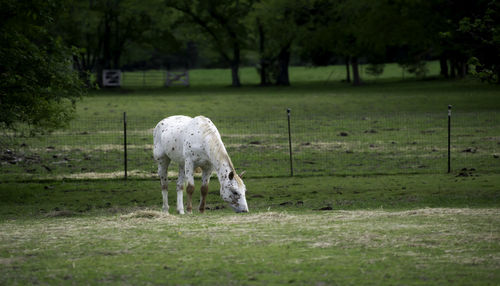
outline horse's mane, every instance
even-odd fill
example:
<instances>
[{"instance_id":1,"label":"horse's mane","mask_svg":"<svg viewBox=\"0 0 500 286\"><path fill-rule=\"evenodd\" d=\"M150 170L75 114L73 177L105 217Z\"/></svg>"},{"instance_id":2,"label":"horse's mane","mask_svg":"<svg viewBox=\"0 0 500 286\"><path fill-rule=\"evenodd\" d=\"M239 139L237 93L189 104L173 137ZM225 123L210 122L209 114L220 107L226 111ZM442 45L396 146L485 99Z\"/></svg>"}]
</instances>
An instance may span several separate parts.
<instances>
[{"instance_id":1,"label":"horse's mane","mask_svg":"<svg viewBox=\"0 0 500 286\"><path fill-rule=\"evenodd\" d=\"M216 161L221 163L224 162L228 163L231 169L234 171L234 166L229 156L223 143L220 135L218 131L208 118L203 117L204 121L203 128L203 136L205 140L208 144L209 158Z\"/></svg>"}]
</instances>

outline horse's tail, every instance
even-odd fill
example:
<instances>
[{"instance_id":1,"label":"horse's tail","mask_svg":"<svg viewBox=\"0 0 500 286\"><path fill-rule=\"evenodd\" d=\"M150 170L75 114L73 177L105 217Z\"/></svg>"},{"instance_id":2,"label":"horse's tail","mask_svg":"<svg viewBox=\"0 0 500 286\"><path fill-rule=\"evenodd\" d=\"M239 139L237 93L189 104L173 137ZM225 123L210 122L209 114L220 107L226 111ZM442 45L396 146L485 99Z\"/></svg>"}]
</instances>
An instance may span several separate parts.
<instances>
[{"instance_id":1,"label":"horse's tail","mask_svg":"<svg viewBox=\"0 0 500 286\"><path fill-rule=\"evenodd\" d=\"M160 148L161 144L161 128L160 126L161 120L155 127L153 131L153 154L155 159L161 157L161 152Z\"/></svg>"}]
</instances>

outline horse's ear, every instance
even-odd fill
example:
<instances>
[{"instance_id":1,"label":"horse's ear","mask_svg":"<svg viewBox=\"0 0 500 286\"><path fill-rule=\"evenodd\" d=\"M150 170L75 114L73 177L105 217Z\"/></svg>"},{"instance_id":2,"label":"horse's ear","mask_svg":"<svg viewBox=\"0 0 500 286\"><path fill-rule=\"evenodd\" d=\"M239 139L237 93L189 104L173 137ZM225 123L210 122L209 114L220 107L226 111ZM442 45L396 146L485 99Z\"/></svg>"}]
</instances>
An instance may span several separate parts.
<instances>
[{"instance_id":1,"label":"horse's ear","mask_svg":"<svg viewBox=\"0 0 500 286\"><path fill-rule=\"evenodd\" d=\"M242 171L239 176L241 178L243 178L244 174L245 176L246 171Z\"/></svg>"},{"instance_id":2,"label":"horse's ear","mask_svg":"<svg viewBox=\"0 0 500 286\"><path fill-rule=\"evenodd\" d=\"M228 176L230 180L233 180L234 176L234 172L232 170L229 174L229 176Z\"/></svg>"}]
</instances>

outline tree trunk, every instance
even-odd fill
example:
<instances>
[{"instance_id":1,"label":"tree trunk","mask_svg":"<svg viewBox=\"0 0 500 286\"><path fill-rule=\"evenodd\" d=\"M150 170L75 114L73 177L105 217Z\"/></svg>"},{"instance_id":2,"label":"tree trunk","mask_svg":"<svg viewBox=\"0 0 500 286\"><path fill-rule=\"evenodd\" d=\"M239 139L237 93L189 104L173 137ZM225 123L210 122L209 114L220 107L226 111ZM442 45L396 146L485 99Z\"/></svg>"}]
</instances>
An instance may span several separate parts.
<instances>
[{"instance_id":1,"label":"tree trunk","mask_svg":"<svg viewBox=\"0 0 500 286\"><path fill-rule=\"evenodd\" d=\"M357 86L360 85L361 85L361 79L359 73L358 58L356 57L352 57L351 60L352 67L353 73L353 85Z\"/></svg>"},{"instance_id":2,"label":"tree trunk","mask_svg":"<svg viewBox=\"0 0 500 286\"><path fill-rule=\"evenodd\" d=\"M240 87L241 85L239 77L239 63L236 63L234 60L231 64L232 83L231 86L236 87Z\"/></svg>"},{"instance_id":3,"label":"tree trunk","mask_svg":"<svg viewBox=\"0 0 500 286\"><path fill-rule=\"evenodd\" d=\"M450 67L451 75L450 73L451 78L456 78L456 74L457 68L456 61L455 59L451 59L450 62Z\"/></svg>"},{"instance_id":4,"label":"tree trunk","mask_svg":"<svg viewBox=\"0 0 500 286\"><path fill-rule=\"evenodd\" d=\"M265 58L265 37L264 30L259 18L257 18L257 22L259 35L259 45L260 63L260 67L259 71L260 75L260 84L261 86L265 86L269 84L267 74L267 69L268 63L266 59Z\"/></svg>"},{"instance_id":5,"label":"tree trunk","mask_svg":"<svg viewBox=\"0 0 500 286\"><path fill-rule=\"evenodd\" d=\"M459 63L459 77L461 78L465 78L465 77L467 73L467 69L466 67L467 65L465 60L461 60Z\"/></svg>"},{"instance_id":6,"label":"tree trunk","mask_svg":"<svg viewBox=\"0 0 500 286\"><path fill-rule=\"evenodd\" d=\"M447 60L445 56L441 56L439 60L440 62L440 75L445 78L449 78L448 65Z\"/></svg>"},{"instance_id":7,"label":"tree trunk","mask_svg":"<svg viewBox=\"0 0 500 286\"><path fill-rule=\"evenodd\" d=\"M278 66L279 72L277 78L276 85L286 86L290 86L288 68L290 60L290 44L287 44L280 52L278 56Z\"/></svg>"},{"instance_id":8,"label":"tree trunk","mask_svg":"<svg viewBox=\"0 0 500 286\"><path fill-rule=\"evenodd\" d=\"M349 56L348 56L346 57L345 57L346 73L346 82L349 83L351 82L350 75L350 71Z\"/></svg>"},{"instance_id":9,"label":"tree trunk","mask_svg":"<svg viewBox=\"0 0 500 286\"><path fill-rule=\"evenodd\" d=\"M103 70L110 68L111 54L111 45L110 41L111 37L111 16L107 12L104 16L103 30L102 37L102 52L97 62L97 82L99 87L103 87L103 80L102 78Z\"/></svg>"},{"instance_id":10,"label":"tree trunk","mask_svg":"<svg viewBox=\"0 0 500 286\"><path fill-rule=\"evenodd\" d=\"M240 54L240 47L238 42L234 40L233 45L233 58L230 62L232 78L232 82L231 86L236 87L240 87L241 85L239 77ZM236 38L232 39L235 40L235 39Z\"/></svg>"},{"instance_id":11,"label":"tree trunk","mask_svg":"<svg viewBox=\"0 0 500 286\"><path fill-rule=\"evenodd\" d=\"M90 72L89 74L90 69L86 60L85 59L85 55L80 55L80 57L76 56L73 56L73 63L74 69L78 71L78 73L79 77L87 88L91 88L91 83Z\"/></svg>"}]
</instances>

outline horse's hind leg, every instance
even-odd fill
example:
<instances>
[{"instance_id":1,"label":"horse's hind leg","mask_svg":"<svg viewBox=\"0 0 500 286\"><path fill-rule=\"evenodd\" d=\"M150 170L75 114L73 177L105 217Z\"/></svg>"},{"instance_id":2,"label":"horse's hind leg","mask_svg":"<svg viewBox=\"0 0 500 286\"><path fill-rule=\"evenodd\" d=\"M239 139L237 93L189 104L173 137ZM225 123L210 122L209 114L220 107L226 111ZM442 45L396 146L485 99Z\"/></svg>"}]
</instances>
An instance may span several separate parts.
<instances>
[{"instance_id":1,"label":"horse's hind leg","mask_svg":"<svg viewBox=\"0 0 500 286\"><path fill-rule=\"evenodd\" d=\"M192 196L194 192L195 187L194 186L194 167L192 162L186 159L185 164L185 169L184 167L187 184L186 190L187 196L187 211L188 213L192 213Z\"/></svg>"},{"instance_id":2,"label":"horse's hind leg","mask_svg":"<svg viewBox=\"0 0 500 286\"><path fill-rule=\"evenodd\" d=\"M177 210L179 214L184 214L183 195L183 191L185 176L184 168L183 166L179 166L179 173L177 183Z\"/></svg>"},{"instance_id":3,"label":"horse's hind leg","mask_svg":"<svg viewBox=\"0 0 500 286\"><path fill-rule=\"evenodd\" d=\"M170 163L170 159L166 157L163 157L158 159L158 174L160 178L162 191L163 203L162 211L164 212L168 212L169 208L168 201L168 167Z\"/></svg>"},{"instance_id":4,"label":"horse's hind leg","mask_svg":"<svg viewBox=\"0 0 500 286\"><path fill-rule=\"evenodd\" d=\"M200 203L199 207L199 211L204 214L206 202L206 198L208 193L208 186L210 179L211 174L211 170L203 170L202 178L201 193Z\"/></svg>"}]
</instances>

